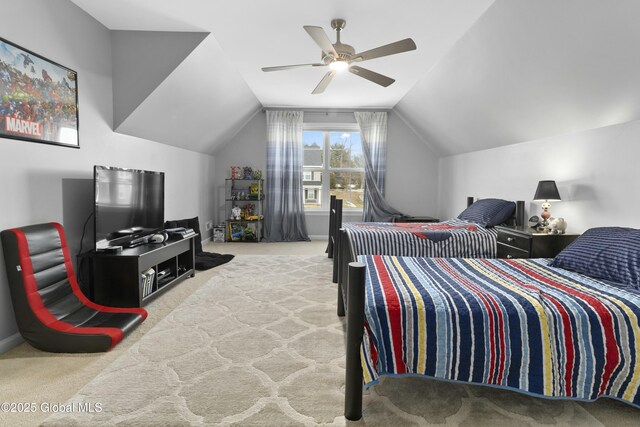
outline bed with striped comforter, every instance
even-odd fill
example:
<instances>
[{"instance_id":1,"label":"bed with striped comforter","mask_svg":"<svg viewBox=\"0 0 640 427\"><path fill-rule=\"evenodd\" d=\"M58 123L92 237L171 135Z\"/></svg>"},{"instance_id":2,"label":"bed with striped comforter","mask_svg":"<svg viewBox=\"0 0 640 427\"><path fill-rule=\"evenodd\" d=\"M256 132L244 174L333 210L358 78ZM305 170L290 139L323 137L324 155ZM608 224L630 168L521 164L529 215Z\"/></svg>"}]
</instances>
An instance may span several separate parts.
<instances>
[{"instance_id":1,"label":"bed with striped comforter","mask_svg":"<svg viewBox=\"0 0 640 427\"><path fill-rule=\"evenodd\" d=\"M505 260L501 259L452 259L379 256L360 256L359 260L367 265L365 296L365 332L361 348L361 357L365 387L375 384L381 375L422 375L435 378L498 386L544 396L591 400L607 395L640 406L638 389L640 378L640 293L548 265L548 259Z\"/></svg>"},{"instance_id":2,"label":"bed with striped comforter","mask_svg":"<svg viewBox=\"0 0 640 427\"><path fill-rule=\"evenodd\" d=\"M453 219L442 222L436 223L395 223L379 222L357 223L345 223L341 225L348 235L354 255L371 254L379 254L401 256L438 257L495 258L496 254L497 231L493 228L486 228L476 224L457 219Z\"/></svg>"}]
</instances>

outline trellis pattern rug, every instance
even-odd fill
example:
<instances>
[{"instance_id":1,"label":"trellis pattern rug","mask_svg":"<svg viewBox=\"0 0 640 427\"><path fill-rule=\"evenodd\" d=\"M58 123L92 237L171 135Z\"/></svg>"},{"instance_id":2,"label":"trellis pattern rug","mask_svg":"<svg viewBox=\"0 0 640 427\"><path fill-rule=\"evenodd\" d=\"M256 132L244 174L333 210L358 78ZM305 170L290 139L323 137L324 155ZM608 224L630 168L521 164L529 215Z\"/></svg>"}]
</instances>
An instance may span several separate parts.
<instances>
[{"instance_id":1,"label":"trellis pattern rug","mask_svg":"<svg viewBox=\"0 0 640 427\"><path fill-rule=\"evenodd\" d=\"M336 316L336 287L331 281L331 261L323 256L260 256L238 255L233 261L216 269L214 276L66 403L73 412L53 414L43 424L48 426L89 425L152 425L156 426L205 425L291 426L304 425L489 425L604 425L578 402L544 400L513 392L416 378L386 379L364 394L364 419L356 423L346 422L342 415L344 402L344 321ZM606 415L614 414L620 426L626 420L637 421L640 411L620 403L610 401L594 404Z\"/></svg>"}]
</instances>

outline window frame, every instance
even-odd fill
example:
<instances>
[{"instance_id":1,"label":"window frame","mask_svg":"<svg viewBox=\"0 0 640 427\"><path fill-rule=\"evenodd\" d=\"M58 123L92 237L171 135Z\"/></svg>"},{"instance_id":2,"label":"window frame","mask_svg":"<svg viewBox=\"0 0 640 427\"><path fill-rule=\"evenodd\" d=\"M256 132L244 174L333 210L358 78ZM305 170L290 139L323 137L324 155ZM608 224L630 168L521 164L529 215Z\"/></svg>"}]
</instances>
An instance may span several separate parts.
<instances>
[{"instance_id":1,"label":"window frame","mask_svg":"<svg viewBox=\"0 0 640 427\"><path fill-rule=\"evenodd\" d=\"M331 172L360 172L365 173L364 167L360 168L334 168L330 167L330 132L358 132L362 141L361 129L357 123L342 123L338 124L324 123L303 123L303 132L323 132L323 168L307 167L303 165L303 175L305 170L317 170L322 172L322 174L328 178L322 180L322 185L320 190L320 194L322 202L319 208L304 207L305 213L324 212L328 212L330 208L330 189L329 187L330 181L328 177ZM359 213L363 212L363 207L358 207L352 208L343 206L343 211L350 212ZM363 181L363 189L364 187L364 179Z\"/></svg>"}]
</instances>

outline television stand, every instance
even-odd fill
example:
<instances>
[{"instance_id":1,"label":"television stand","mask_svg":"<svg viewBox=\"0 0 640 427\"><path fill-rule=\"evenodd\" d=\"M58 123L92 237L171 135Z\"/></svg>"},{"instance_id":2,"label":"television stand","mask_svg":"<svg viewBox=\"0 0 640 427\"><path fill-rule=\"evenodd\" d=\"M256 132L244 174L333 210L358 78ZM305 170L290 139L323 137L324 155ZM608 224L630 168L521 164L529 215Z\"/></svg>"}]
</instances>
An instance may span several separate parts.
<instances>
[{"instance_id":1,"label":"television stand","mask_svg":"<svg viewBox=\"0 0 640 427\"><path fill-rule=\"evenodd\" d=\"M193 277L195 273L195 260L194 239L200 235L196 234L190 237L163 243L143 243L137 246L125 248L120 253L91 252L87 255L90 261L92 274L89 292L89 296L94 302L104 305L118 307L142 307L188 277ZM160 272L164 272L158 278Z\"/></svg>"}]
</instances>

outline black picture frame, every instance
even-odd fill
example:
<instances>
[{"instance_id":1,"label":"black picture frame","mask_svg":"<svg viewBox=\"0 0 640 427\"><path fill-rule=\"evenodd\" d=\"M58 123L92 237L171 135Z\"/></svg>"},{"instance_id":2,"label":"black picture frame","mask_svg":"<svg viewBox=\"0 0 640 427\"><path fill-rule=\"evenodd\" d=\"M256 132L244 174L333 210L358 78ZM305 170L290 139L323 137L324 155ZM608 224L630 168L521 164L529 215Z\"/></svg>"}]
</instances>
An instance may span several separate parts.
<instances>
[{"instance_id":1,"label":"black picture frame","mask_svg":"<svg viewBox=\"0 0 640 427\"><path fill-rule=\"evenodd\" d=\"M77 78L76 72L9 41L0 37L0 137L76 148L80 148L79 139L79 124Z\"/></svg>"}]
</instances>

